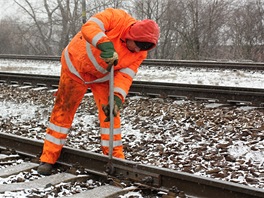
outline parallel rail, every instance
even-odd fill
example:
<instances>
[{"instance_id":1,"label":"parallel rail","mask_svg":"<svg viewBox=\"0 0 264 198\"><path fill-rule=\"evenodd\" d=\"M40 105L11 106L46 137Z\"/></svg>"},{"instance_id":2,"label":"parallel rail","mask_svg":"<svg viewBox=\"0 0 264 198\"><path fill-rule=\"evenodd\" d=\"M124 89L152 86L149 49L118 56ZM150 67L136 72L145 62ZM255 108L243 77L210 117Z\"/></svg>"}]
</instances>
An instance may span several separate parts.
<instances>
[{"instance_id":1,"label":"parallel rail","mask_svg":"<svg viewBox=\"0 0 264 198\"><path fill-rule=\"evenodd\" d=\"M147 59L143 61L142 65L153 66L160 66L181 67L192 67L196 68L227 69L235 69L256 70L264 70L264 63L260 62L242 62L220 61L216 60L216 61L211 60L211 61L188 60L176 60L156 59ZM18 55L4 54L0 54L0 59L17 59L28 60L49 61L60 61L60 57L58 56L47 56L25 55Z\"/></svg>"},{"instance_id":2,"label":"parallel rail","mask_svg":"<svg viewBox=\"0 0 264 198\"><path fill-rule=\"evenodd\" d=\"M165 83L157 82L133 81L133 83L130 90L130 94L147 95L151 96L179 98L193 100L197 100L214 101L214 102L244 105L250 105L254 106L263 107L264 105L264 89L232 87L216 86L199 85L185 84ZM50 88L58 87L59 80L59 76L40 75L24 74L10 73L0 72L0 82L15 83L27 85L38 86L46 86Z\"/></svg>"},{"instance_id":3,"label":"parallel rail","mask_svg":"<svg viewBox=\"0 0 264 198\"><path fill-rule=\"evenodd\" d=\"M193 175L188 173L184 173L167 169L144 165L126 160L114 159L110 160L114 170L111 176L136 182L142 183L146 183L146 185L161 188L169 189L176 187L180 190L185 192L186 195L194 197L235 198L252 198L263 197L264 193L264 189L259 189L233 183ZM106 168L109 163L109 158L106 156L90 152L64 147L57 163L72 165L72 162L77 162L91 173L101 175L106 175ZM43 142L17 136L8 134L0 133L0 149L6 148L15 149L20 154L34 157L42 151Z\"/></svg>"}]
</instances>

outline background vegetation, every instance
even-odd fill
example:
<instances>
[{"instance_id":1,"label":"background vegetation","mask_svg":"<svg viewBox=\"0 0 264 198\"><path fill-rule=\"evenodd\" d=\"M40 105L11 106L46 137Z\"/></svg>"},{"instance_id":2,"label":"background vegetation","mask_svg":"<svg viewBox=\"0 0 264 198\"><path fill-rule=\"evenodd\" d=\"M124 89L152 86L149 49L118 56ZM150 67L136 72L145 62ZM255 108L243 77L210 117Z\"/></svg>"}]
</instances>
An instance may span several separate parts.
<instances>
[{"instance_id":1,"label":"background vegetation","mask_svg":"<svg viewBox=\"0 0 264 198\"><path fill-rule=\"evenodd\" d=\"M264 50L263 46L264 40L264 0L160 0L86 0L85 10L87 19L95 13L103 10L108 7L112 7L124 9L137 19L142 19L149 18L155 20L159 24L161 31L158 47L151 52L148 58L159 59L217 60L241 60L264 61ZM0 54L49 55L60 55L63 49L80 29L83 20L82 15L82 0L12 0L16 6L16 12L21 15L1 19L0 24Z\"/></svg>"}]
</instances>

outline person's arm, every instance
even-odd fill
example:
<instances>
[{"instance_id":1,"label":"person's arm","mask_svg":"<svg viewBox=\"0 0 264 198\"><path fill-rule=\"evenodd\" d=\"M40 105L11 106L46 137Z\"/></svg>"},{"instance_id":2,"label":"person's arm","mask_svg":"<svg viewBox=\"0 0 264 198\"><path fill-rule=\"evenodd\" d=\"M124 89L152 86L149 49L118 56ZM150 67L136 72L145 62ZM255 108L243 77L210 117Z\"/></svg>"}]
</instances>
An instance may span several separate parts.
<instances>
[{"instance_id":1,"label":"person's arm","mask_svg":"<svg viewBox=\"0 0 264 198\"><path fill-rule=\"evenodd\" d=\"M114 94L120 97L123 103L125 100L125 98L128 93L131 86L134 78L136 75L138 71L138 69L143 61L147 56L147 52L144 52L138 59L137 61L136 61L131 65L129 67L120 69L115 71L114 84Z\"/></svg>"},{"instance_id":2,"label":"person's arm","mask_svg":"<svg viewBox=\"0 0 264 198\"><path fill-rule=\"evenodd\" d=\"M108 9L107 9L102 12L98 13L93 16L83 25L81 30L82 34L86 41L101 50L101 52L100 57L108 64L117 64L118 56L118 55L115 50L113 44L108 37L107 38L106 32L110 31L118 25L118 23L126 17L126 13L123 11L110 8Z\"/></svg>"},{"instance_id":3,"label":"person's arm","mask_svg":"<svg viewBox=\"0 0 264 198\"><path fill-rule=\"evenodd\" d=\"M88 21L82 26L81 30L83 37L84 35L85 40L91 44L95 47L101 43L110 42L110 40L105 33L108 31L109 31L114 27L117 15L116 17L113 12L117 12L113 9L107 9L90 17Z\"/></svg>"},{"instance_id":4,"label":"person's arm","mask_svg":"<svg viewBox=\"0 0 264 198\"><path fill-rule=\"evenodd\" d=\"M144 59L146 58L147 54L146 52L141 54L143 55L136 61L131 65L129 67L120 69L115 71L114 82L114 107L113 112L114 116L117 116L124 102L134 78L137 72L139 67ZM109 122L110 120L110 104L108 103L107 105L103 105L102 108L106 116L105 122Z\"/></svg>"}]
</instances>

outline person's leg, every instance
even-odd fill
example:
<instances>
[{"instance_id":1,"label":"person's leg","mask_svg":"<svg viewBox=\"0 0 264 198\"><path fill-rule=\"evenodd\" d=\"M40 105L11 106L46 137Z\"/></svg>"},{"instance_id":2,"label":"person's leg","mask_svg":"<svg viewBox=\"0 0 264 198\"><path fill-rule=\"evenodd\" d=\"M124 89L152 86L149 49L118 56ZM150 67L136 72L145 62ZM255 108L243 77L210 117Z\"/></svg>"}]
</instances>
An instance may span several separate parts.
<instances>
[{"instance_id":1,"label":"person's leg","mask_svg":"<svg viewBox=\"0 0 264 198\"><path fill-rule=\"evenodd\" d=\"M79 83L71 79L63 69L62 69L59 86L57 93L55 102L54 107L52 111L49 124L46 131L46 137L44 142L43 151L39 161L44 162L51 164L55 163L59 157L63 146L65 142L75 114L78 107L83 97L87 90L87 86Z\"/></svg>"},{"instance_id":2,"label":"person's leg","mask_svg":"<svg viewBox=\"0 0 264 198\"><path fill-rule=\"evenodd\" d=\"M109 87L108 82L106 83L101 83L93 84L91 85L91 89L93 93L94 98L98 108L99 119L100 123L101 143L101 147L103 154L108 155L109 151L109 143L110 135L109 137L110 129L110 122L104 122L104 121L106 117L102 109L102 105L107 105L108 103L109 91ZM115 157L124 159L125 157L123 151L122 139L121 134L121 130L120 115L118 112L118 114L114 119L114 127L113 148L113 156Z\"/></svg>"}]
</instances>

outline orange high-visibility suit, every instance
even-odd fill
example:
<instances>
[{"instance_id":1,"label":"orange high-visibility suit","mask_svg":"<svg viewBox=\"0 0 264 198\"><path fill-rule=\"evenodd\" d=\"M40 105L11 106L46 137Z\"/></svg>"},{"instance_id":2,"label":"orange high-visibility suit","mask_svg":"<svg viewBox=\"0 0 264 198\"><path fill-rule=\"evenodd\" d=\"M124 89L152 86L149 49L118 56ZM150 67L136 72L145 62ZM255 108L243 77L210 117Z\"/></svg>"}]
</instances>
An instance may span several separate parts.
<instances>
[{"instance_id":1,"label":"orange high-visibility suit","mask_svg":"<svg viewBox=\"0 0 264 198\"><path fill-rule=\"evenodd\" d=\"M76 111L88 87L92 92L98 109L100 125L101 141L101 147L104 154L108 154L110 123L104 121L106 117L102 109L102 105L108 104L109 90L109 73L106 69L108 65L100 57L100 50L96 47L98 44L111 41L113 43L115 51L118 53L118 63L114 68L114 93L120 97L123 103L130 87L140 65L147 55L147 51L140 51L136 53L129 51L126 46L126 38L134 39L135 35L130 32L131 26L138 22L124 11L110 8L102 12L94 15L83 26L81 30L72 40L62 53L61 61L62 67L60 81L55 103L46 132L46 137L44 143L43 151L40 160L52 164L56 162L64 145ZM121 135L120 118L119 114L114 119L114 131L113 156L119 158L124 158ZM143 35L139 32L139 41L148 41L157 44L157 38L149 34Z\"/></svg>"}]
</instances>

